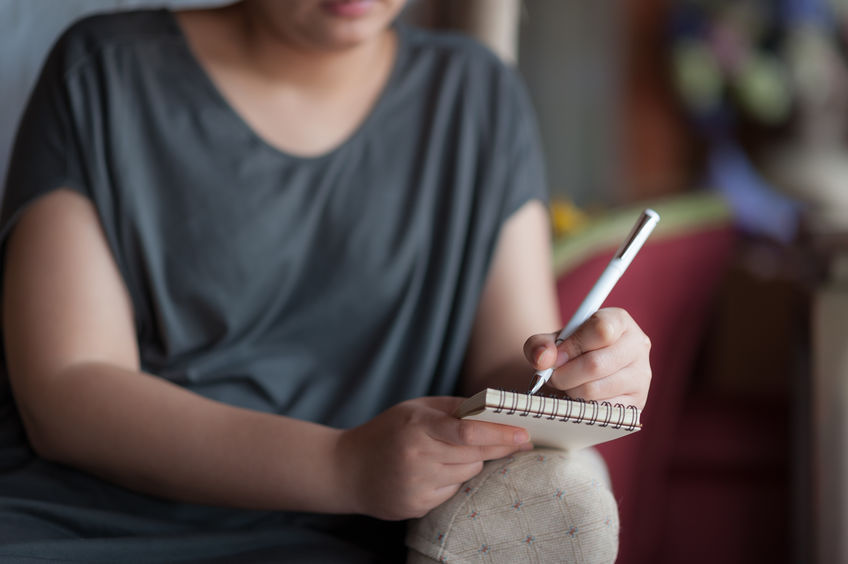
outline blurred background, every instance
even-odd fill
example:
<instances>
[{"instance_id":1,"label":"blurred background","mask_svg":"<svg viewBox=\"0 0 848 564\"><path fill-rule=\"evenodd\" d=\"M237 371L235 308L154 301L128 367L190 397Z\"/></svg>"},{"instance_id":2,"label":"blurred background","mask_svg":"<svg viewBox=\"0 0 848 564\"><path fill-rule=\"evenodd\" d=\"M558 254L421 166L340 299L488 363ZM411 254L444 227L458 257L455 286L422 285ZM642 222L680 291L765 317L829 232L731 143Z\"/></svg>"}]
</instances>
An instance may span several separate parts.
<instances>
[{"instance_id":1,"label":"blurred background","mask_svg":"<svg viewBox=\"0 0 848 564\"><path fill-rule=\"evenodd\" d=\"M566 319L602 268L642 207L652 205L664 219L607 304L627 307L652 338L653 383L641 433L603 446L622 517L621 562L848 562L848 456L845 407L848 403L848 70L848 0L412 0L403 17L419 25L454 29L477 36L523 75L537 111L548 166L560 302ZM223 3L198 0L0 0L0 177L4 177L17 119L50 44L71 20L96 11L167 5L174 7Z\"/></svg>"}]
</instances>

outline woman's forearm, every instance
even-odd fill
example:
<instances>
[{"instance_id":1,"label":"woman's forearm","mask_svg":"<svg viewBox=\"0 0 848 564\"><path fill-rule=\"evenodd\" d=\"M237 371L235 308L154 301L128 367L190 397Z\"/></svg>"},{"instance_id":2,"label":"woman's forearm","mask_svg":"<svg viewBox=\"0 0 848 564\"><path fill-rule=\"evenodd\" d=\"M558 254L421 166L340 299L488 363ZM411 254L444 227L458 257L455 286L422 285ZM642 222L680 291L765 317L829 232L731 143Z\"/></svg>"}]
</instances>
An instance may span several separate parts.
<instances>
[{"instance_id":1,"label":"woman's forearm","mask_svg":"<svg viewBox=\"0 0 848 564\"><path fill-rule=\"evenodd\" d=\"M247 508L342 513L354 511L353 502L346 494L334 455L340 431L307 422L225 405L202 397L159 378L107 364L87 363L68 367L46 386L37 415L22 408L32 443L43 457L75 466L135 490L175 500Z\"/></svg>"}]
</instances>

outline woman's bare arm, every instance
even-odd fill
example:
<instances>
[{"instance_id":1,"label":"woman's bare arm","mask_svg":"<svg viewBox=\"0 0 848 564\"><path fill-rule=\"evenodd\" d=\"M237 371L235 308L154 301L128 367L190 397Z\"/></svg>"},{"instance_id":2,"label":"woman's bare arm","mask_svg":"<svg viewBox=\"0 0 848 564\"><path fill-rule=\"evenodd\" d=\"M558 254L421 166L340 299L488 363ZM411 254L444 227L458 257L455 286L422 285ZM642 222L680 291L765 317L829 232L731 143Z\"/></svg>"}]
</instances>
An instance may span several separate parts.
<instances>
[{"instance_id":1,"label":"woman's bare arm","mask_svg":"<svg viewBox=\"0 0 848 564\"><path fill-rule=\"evenodd\" d=\"M604 308L595 313L558 347L554 343L560 327L559 308L555 291L549 223L545 209L539 202L531 201L516 212L503 227L477 314L466 363L464 392L472 393L486 386L496 386L524 390L529 388L534 370L557 367L549 385L576 397L644 406L651 379L649 359L650 341L627 312L619 308Z\"/></svg>"},{"instance_id":2,"label":"woman's bare arm","mask_svg":"<svg viewBox=\"0 0 848 564\"><path fill-rule=\"evenodd\" d=\"M452 495L461 483L479 472L483 460L501 457L527 446L527 434L518 428L452 418L459 398L423 398L398 404L358 428L342 431L290 418L233 407L207 399L140 370L131 303L90 201L73 192L61 189L41 199L25 212L8 243L3 290L3 325L10 379L31 444L42 457L71 465L139 491L172 499L224 506L340 513L362 513L395 520L423 514Z\"/></svg>"},{"instance_id":3,"label":"woman's bare arm","mask_svg":"<svg viewBox=\"0 0 848 564\"><path fill-rule=\"evenodd\" d=\"M560 326L559 309L555 291L551 252L550 225L546 208L539 201L530 201L514 213L503 226L501 232L478 310L466 359L463 390L468 395L488 386L522 390L529 385L534 371L521 352L528 336L557 330Z\"/></svg>"},{"instance_id":4,"label":"woman's bare arm","mask_svg":"<svg viewBox=\"0 0 848 564\"><path fill-rule=\"evenodd\" d=\"M354 510L340 491L340 477L330 460L340 431L308 423L233 407L209 400L140 371L131 303L90 201L68 190L59 190L39 200L26 212L9 240L4 272L3 313L4 336L11 382L31 443L41 456L85 469L138 490L175 499L235 506L342 512ZM285 456L293 451L303 456Z\"/></svg>"}]
</instances>

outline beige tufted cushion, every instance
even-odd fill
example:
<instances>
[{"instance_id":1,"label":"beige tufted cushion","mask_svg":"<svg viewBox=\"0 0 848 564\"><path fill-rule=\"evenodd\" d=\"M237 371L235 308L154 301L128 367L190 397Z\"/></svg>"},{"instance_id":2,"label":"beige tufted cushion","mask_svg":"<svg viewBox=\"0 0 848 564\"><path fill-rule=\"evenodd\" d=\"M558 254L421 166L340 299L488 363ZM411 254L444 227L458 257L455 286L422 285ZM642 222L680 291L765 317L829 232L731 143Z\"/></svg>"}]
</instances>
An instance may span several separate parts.
<instances>
[{"instance_id":1,"label":"beige tufted cushion","mask_svg":"<svg viewBox=\"0 0 848 564\"><path fill-rule=\"evenodd\" d=\"M482 473L464 484L455 496L420 519L411 522L406 541L410 549L407 564L430 564L437 562L456 564L475 562L505 563L614 562L618 547L618 515L616 503L609 489L605 468L597 453L591 449L574 453L545 449L538 449L486 463Z\"/></svg>"}]
</instances>

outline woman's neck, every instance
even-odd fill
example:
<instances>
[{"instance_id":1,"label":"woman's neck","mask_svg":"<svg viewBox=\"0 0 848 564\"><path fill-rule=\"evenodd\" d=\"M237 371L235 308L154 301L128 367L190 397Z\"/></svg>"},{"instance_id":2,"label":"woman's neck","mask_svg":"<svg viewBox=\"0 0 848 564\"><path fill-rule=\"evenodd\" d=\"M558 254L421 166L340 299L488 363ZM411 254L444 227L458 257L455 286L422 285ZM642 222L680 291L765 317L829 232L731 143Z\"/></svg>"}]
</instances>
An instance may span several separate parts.
<instances>
[{"instance_id":1,"label":"woman's neck","mask_svg":"<svg viewBox=\"0 0 848 564\"><path fill-rule=\"evenodd\" d=\"M389 68L394 58L396 43L396 34L391 28L385 29L355 44L333 49L321 48L309 44L296 37L288 36L268 22L261 13L251 9L251 3L242 2L219 9L206 11L218 21L213 24L220 31L208 35L209 42L219 45L215 50L226 57L228 64L238 65L244 72L250 72L270 84L284 85L319 95L332 92L343 92L352 85L367 82L368 78Z\"/></svg>"},{"instance_id":2,"label":"woman's neck","mask_svg":"<svg viewBox=\"0 0 848 564\"><path fill-rule=\"evenodd\" d=\"M289 40L253 19L242 3L218 9L178 12L177 18L195 55L234 110L267 142L283 151L304 156L320 155L337 146L350 136L372 110L390 75L397 48L397 36L393 29L383 29L367 40L339 49L318 49Z\"/></svg>"}]
</instances>

